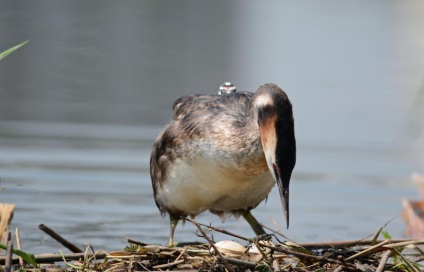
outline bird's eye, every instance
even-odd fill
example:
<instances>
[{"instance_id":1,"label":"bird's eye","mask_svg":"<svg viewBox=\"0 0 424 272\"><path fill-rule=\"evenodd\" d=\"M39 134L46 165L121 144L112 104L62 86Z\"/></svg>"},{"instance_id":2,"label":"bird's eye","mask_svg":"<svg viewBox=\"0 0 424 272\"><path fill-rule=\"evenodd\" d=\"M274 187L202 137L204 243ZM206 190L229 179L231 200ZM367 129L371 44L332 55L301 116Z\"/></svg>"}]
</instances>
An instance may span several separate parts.
<instances>
[{"instance_id":1,"label":"bird's eye","mask_svg":"<svg viewBox=\"0 0 424 272\"><path fill-rule=\"evenodd\" d=\"M272 165L274 169L274 170L278 170L278 168L276 164L274 162Z\"/></svg>"}]
</instances>

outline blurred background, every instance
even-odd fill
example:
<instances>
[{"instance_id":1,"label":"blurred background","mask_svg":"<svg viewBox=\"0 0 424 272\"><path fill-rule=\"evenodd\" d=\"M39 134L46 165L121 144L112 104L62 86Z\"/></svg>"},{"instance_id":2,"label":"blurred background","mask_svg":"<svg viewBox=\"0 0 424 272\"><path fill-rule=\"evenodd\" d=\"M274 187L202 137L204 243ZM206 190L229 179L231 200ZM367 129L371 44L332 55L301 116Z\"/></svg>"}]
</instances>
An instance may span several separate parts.
<instances>
[{"instance_id":1,"label":"blurred background","mask_svg":"<svg viewBox=\"0 0 424 272\"><path fill-rule=\"evenodd\" d=\"M369 235L392 219L386 229L392 237L403 237L405 226L401 216L402 198L417 198L418 194L410 181L411 173L424 171L424 1L270 1L265 3L256 1L28 1L0 1L0 52L26 40L30 42L0 62L0 202L17 204L11 228L19 227L24 250L35 252L55 252L62 247L38 229L38 224L44 223L78 245L89 242L97 249L115 250L124 248L126 237L148 243L166 243L169 231L168 218L161 217L153 199L149 171L150 150L156 136L172 116L172 102L181 96L194 93L216 94L222 81L232 81L240 91L255 91L262 83L275 82L287 92L294 106L298 152L298 159L291 185L290 229L286 230L277 190L273 190L267 201L253 212L262 223L274 228L273 219L287 236L298 242L350 239L359 239ZM232 218L222 223L216 216L206 213L196 218L200 222L213 225L251 238L254 234L246 222ZM177 226L176 241L203 241L194 234L196 227L188 223ZM217 239L232 239L216 233L209 233Z\"/></svg>"}]
</instances>

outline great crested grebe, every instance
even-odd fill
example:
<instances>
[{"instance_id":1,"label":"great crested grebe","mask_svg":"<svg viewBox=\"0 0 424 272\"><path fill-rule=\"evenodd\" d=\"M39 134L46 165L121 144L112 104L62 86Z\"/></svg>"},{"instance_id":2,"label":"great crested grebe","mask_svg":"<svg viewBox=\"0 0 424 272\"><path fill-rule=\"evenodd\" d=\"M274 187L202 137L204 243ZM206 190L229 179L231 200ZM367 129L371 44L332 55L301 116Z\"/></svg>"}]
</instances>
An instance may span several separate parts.
<instances>
[{"instance_id":1,"label":"great crested grebe","mask_svg":"<svg viewBox=\"0 0 424 272\"><path fill-rule=\"evenodd\" d=\"M189 216L193 217L207 210L219 216L223 219L228 215L243 216L257 235L266 233L250 211L266 198L273 186L277 182L287 225L289 227L289 183L296 159L296 146L293 115L291 102L284 91L274 84L264 84L255 93L239 92L223 95L192 95L179 98L174 104L174 118L159 135L153 146L150 162L150 170L155 201L162 215L169 213L171 224L169 247L174 245L174 232L179 220Z\"/></svg>"},{"instance_id":2,"label":"great crested grebe","mask_svg":"<svg viewBox=\"0 0 424 272\"><path fill-rule=\"evenodd\" d=\"M220 85L218 93L219 95L231 93L236 92L236 87L233 83L229 82L224 82L224 83Z\"/></svg>"}]
</instances>

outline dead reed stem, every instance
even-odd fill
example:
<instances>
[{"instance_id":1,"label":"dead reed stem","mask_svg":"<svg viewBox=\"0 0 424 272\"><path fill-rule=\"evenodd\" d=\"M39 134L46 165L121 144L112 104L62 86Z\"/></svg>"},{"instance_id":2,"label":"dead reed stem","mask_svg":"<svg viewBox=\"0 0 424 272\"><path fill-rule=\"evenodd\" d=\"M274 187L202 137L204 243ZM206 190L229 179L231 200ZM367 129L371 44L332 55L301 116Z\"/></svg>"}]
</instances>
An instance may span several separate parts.
<instances>
[{"instance_id":1,"label":"dead reed stem","mask_svg":"<svg viewBox=\"0 0 424 272\"><path fill-rule=\"evenodd\" d=\"M0 206L0 242L1 242L5 243L8 236L8 232L10 223L13 217L15 206L14 204L5 204L1 203ZM1 250L0 248L0 252L1 254Z\"/></svg>"},{"instance_id":2,"label":"dead reed stem","mask_svg":"<svg viewBox=\"0 0 424 272\"><path fill-rule=\"evenodd\" d=\"M61 262L63 261L63 257L59 254L50 253L48 254L38 254L34 255L37 262L38 263L48 263ZM66 254L62 255L64 256L66 260L78 260L83 259L86 257L85 253L68 253L70 254ZM100 252L95 254L96 256L97 259L103 259L108 256L107 253ZM20 262L18 257L13 257L12 260L12 264L16 264ZM5 264L5 259L7 259L3 256L0 256L0 264ZM88 254L89 258L93 257L94 254Z\"/></svg>"},{"instance_id":3,"label":"dead reed stem","mask_svg":"<svg viewBox=\"0 0 424 272\"><path fill-rule=\"evenodd\" d=\"M378 267L376 271L376 272L380 272L384 271L385 266L391 253L391 250L387 250L383 255Z\"/></svg>"},{"instance_id":4,"label":"dead reed stem","mask_svg":"<svg viewBox=\"0 0 424 272\"><path fill-rule=\"evenodd\" d=\"M17 247L19 250L22 250L22 247L20 239L19 230L17 226L15 230L15 235L16 239ZM22 268L24 266L24 262L22 257L19 257L19 263Z\"/></svg>"},{"instance_id":5,"label":"dead reed stem","mask_svg":"<svg viewBox=\"0 0 424 272\"><path fill-rule=\"evenodd\" d=\"M6 259L4 271L6 272L10 272L11 271L12 261L12 257L13 253L12 252L13 248L13 244L12 235L9 231L8 233L7 240L7 246Z\"/></svg>"},{"instance_id":6,"label":"dead reed stem","mask_svg":"<svg viewBox=\"0 0 424 272\"><path fill-rule=\"evenodd\" d=\"M317 242L303 243L299 243L299 245L305 248L312 249L317 248L322 249L327 248L342 247L363 246L368 245L372 245L373 241L374 240L343 240L339 241ZM394 239L390 241L393 243L410 243L412 239ZM384 241L385 240L377 240L376 243L380 243Z\"/></svg>"},{"instance_id":7,"label":"dead reed stem","mask_svg":"<svg viewBox=\"0 0 424 272\"><path fill-rule=\"evenodd\" d=\"M84 251L75 245L64 238L48 227L44 224L40 224L39 227L39 229L43 231L57 241L74 253L81 253Z\"/></svg>"},{"instance_id":8,"label":"dead reed stem","mask_svg":"<svg viewBox=\"0 0 424 272\"><path fill-rule=\"evenodd\" d=\"M390 242L390 240L388 239L380 243L370 247L362 251L347 258L346 257L346 261L352 260L356 258L364 255L373 250L381 247L386 244Z\"/></svg>"}]
</instances>

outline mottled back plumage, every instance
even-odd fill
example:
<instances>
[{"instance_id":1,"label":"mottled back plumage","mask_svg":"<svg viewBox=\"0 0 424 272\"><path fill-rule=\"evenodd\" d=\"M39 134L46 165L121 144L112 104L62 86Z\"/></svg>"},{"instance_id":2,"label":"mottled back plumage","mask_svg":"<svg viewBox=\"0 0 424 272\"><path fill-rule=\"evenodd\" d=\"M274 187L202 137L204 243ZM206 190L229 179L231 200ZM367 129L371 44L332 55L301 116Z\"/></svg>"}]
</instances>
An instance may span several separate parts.
<instances>
[{"instance_id":1,"label":"mottled back plumage","mask_svg":"<svg viewBox=\"0 0 424 272\"><path fill-rule=\"evenodd\" d=\"M219 95L205 95L199 94L184 96L176 100L173 105L173 119L176 120L182 119L187 113L191 113L197 111L201 112L201 113L209 111L216 112L223 110L233 110L242 115L247 115L249 110L250 100L254 93L248 92L235 92L227 94Z\"/></svg>"}]
</instances>

